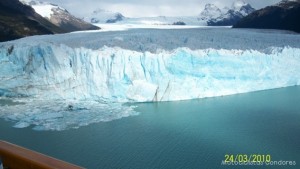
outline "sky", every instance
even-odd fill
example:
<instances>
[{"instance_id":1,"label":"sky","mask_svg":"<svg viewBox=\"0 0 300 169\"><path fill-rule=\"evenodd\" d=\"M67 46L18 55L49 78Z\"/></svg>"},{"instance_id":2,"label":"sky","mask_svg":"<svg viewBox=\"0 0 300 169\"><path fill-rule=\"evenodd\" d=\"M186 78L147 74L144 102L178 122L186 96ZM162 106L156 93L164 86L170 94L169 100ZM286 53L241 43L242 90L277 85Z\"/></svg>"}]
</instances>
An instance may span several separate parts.
<instances>
[{"instance_id":1,"label":"sky","mask_svg":"<svg viewBox=\"0 0 300 169\"><path fill-rule=\"evenodd\" d=\"M89 15L93 11L97 9L104 9L110 11L123 13L122 14L127 17L138 17L161 16L194 16L199 14L204 8L205 4L212 3L216 5L220 8L226 6L230 7L235 0L81 0L40 0L38 1L50 2L59 5L63 7L76 16L80 17L84 17ZM254 8L259 9L268 5L275 4L281 0L243 0L246 2L250 3Z\"/></svg>"}]
</instances>

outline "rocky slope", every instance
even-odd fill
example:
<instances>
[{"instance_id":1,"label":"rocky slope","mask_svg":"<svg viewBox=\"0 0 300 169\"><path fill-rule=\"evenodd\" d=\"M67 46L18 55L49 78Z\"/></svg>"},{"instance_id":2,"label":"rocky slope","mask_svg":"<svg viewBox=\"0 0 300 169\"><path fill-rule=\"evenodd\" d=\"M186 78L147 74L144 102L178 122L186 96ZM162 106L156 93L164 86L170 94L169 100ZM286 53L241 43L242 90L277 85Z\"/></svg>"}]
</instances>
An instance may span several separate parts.
<instances>
[{"instance_id":1,"label":"rocky slope","mask_svg":"<svg viewBox=\"0 0 300 169\"><path fill-rule=\"evenodd\" d=\"M49 34L60 33L65 33L66 31L58 27L36 13L32 8L21 3L17 0L1 0L0 3L0 41L4 41L11 40L33 35Z\"/></svg>"},{"instance_id":2,"label":"rocky slope","mask_svg":"<svg viewBox=\"0 0 300 169\"><path fill-rule=\"evenodd\" d=\"M277 4L270 6L267 7L254 12L241 20L236 24L233 26L236 28L251 28L272 29L276 29L289 30L297 32L300 32L300 24L299 20L300 16L300 0L284 0Z\"/></svg>"},{"instance_id":3,"label":"rocky slope","mask_svg":"<svg viewBox=\"0 0 300 169\"><path fill-rule=\"evenodd\" d=\"M55 25L68 32L74 31L89 30L96 30L100 28L98 27L97 27L78 18L77 18L71 14L65 9L57 5L45 2L41 2L33 0L22 0L21 2L25 4L29 5L39 14L48 20Z\"/></svg>"}]
</instances>

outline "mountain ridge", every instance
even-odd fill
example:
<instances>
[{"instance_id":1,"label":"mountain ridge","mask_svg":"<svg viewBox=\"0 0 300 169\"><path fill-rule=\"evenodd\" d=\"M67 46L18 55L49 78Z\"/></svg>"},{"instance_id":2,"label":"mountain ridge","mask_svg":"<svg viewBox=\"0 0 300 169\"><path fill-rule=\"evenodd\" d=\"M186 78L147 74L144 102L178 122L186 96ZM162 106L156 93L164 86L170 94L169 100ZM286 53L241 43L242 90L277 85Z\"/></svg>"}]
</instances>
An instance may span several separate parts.
<instances>
[{"instance_id":1,"label":"mountain ridge","mask_svg":"<svg viewBox=\"0 0 300 169\"><path fill-rule=\"evenodd\" d=\"M67 32L58 27L47 20L38 14L29 6L23 4L17 0L1 0L0 3L0 41L5 41L12 40L28 36L37 35L50 34L61 33L65 33Z\"/></svg>"},{"instance_id":2,"label":"mountain ridge","mask_svg":"<svg viewBox=\"0 0 300 169\"><path fill-rule=\"evenodd\" d=\"M233 2L232 6L229 8L230 7L225 7L221 9L216 6L217 5L210 4L206 4L204 10L200 13L199 17L199 21L200 20L206 21L208 26L229 26L233 25L241 19L246 16L255 11L255 10L250 4L240 0Z\"/></svg>"},{"instance_id":3,"label":"mountain ridge","mask_svg":"<svg viewBox=\"0 0 300 169\"><path fill-rule=\"evenodd\" d=\"M181 25L185 25L218 26L231 26L235 24L239 20L245 16L249 14L255 10L250 4L245 2L241 0L238 0L233 3L231 7L225 7L221 9L215 5L211 3L206 4L204 10L197 16L168 16L146 17L140 17L132 18L126 17L122 14L118 12L113 12L101 9L97 9L93 11L90 15L84 18L85 21L95 24L118 23L141 24L164 25L170 25L178 23L181 23Z\"/></svg>"},{"instance_id":4,"label":"mountain ridge","mask_svg":"<svg viewBox=\"0 0 300 169\"><path fill-rule=\"evenodd\" d=\"M278 3L261 9L254 12L238 22L232 27L237 28L248 28L269 29L278 29L294 31L300 33L300 25L299 21L300 15L300 0L284 0Z\"/></svg>"},{"instance_id":5,"label":"mountain ridge","mask_svg":"<svg viewBox=\"0 0 300 169\"><path fill-rule=\"evenodd\" d=\"M34 0L21 0L22 3L30 6L39 14L48 20L55 25L67 31L68 32L76 31L89 30L95 30L100 29L100 28L76 17L71 14L65 9L55 4L50 3L46 2L42 2Z\"/></svg>"}]
</instances>

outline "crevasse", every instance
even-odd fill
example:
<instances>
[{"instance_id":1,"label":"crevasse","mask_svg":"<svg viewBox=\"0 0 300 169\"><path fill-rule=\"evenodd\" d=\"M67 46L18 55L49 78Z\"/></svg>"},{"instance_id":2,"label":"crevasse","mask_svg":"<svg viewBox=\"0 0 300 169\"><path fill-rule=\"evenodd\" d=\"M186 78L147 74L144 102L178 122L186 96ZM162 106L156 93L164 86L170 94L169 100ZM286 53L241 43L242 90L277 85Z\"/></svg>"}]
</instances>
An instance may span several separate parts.
<instances>
[{"instance_id":1,"label":"crevasse","mask_svg":"<svg viewBox=\"0 0 300 169\"><path fill-rule=\"evenodd\" d=\"M188 48L178 48L172 51L162 50L155 53L134 51L117 47L103 47L97 50L82 48L72 48L65 45L55 45L51 43L44 43L39 45L17 44L13 46L7 45L0 49L0 95L23 95L35 98L44 98L56 100L62 99L75 100L100 100L116 102L143 102L183 100L219 96L276 88L296 85L300 85L300 49L288 47L280 48L269 48L264 52L256 50L201 49L197 50L192 50Z\"/></svg>"}]
</instances>

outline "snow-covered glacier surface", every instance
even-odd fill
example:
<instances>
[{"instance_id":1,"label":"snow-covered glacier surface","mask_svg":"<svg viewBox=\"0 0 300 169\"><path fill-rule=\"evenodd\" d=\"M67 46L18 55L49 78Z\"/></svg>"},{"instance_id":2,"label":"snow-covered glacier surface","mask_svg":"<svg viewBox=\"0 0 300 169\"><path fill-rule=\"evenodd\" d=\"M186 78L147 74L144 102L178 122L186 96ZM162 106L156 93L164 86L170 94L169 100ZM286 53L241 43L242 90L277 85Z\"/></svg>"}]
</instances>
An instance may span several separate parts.
<instances>
[{"instance_id":1,"label":"snow-covered glacier surface","mask_svg":"<svg viewBox=\"0 0 300 169\"><path fill-rule=\"evenodd\" d=\"M290 86L300 85L300 36L286 32L246 30L216 29L190 29L185 30L134 30L121 32L101 33L84 33L48 36L38 36L0 44L0 95L7 97L26 97L33 101L15 106L2 106L0 116L17 122L16 127L26 127L30 125L36 125L35 129L45 129L58 130L77 127L100 121L106 121L137 114L132 107L119 104L125 102L150 102L184 100L227 95ZM17 109L26 111L18 113ZM105 114L106 110L111 113Z\"/></svg>"}]
</instances>

